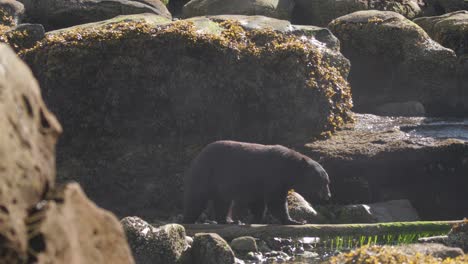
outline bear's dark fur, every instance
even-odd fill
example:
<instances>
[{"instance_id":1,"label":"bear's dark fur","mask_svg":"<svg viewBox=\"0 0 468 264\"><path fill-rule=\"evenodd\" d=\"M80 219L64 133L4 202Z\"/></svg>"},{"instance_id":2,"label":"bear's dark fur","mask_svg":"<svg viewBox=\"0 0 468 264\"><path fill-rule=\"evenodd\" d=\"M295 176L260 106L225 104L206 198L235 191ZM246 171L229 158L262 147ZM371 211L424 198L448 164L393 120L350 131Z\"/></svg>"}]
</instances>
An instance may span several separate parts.
<instances>
[{"instance_id":1,"label":"bear's dark fur","mask_svg":"<svg viewBox=\"0 0 468 264\"><path fill-rule=\"evenodd\" d=\"M232 202L247 205L254 217L254 223L260 223L266 207L271 214L284 224L300 224L290 218L287 207L287 195L289 190L293 189L309 200L313 195L327 200L330 196L329 186L329 178L322 166L308 157L295 151L280 145L264 145L231 141L217 141L206 146L193 161L185 176L184 207L184 223L194 223L198 218L207 205L208 201L212 200L216 219L220 223L224 223Z\"/></svg>"}]
</instances>

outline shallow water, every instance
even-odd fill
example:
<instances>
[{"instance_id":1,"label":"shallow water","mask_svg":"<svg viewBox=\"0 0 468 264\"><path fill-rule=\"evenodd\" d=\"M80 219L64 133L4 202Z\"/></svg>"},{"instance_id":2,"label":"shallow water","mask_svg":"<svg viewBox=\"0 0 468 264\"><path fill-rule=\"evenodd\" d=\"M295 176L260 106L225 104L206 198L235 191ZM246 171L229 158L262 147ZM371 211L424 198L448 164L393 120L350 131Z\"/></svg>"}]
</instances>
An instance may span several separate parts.
<instances>
[{"instance_id":1,"label":"shallow water","mask_svg":"<svg viewBox=\"0 0 468 264\"><path fill-rule=\"evenodd\" d=\"M410 138L423 138L446 139L451 138L468 141L468 119L462 119L448 118L444 119L438 118L412 117L385 117L366 114L357 114L356 117L357 120L355 128L356 130L378 132L390 130L395 130L399 129L404 132L407 133Z\"/></svg>"}]
</instances>

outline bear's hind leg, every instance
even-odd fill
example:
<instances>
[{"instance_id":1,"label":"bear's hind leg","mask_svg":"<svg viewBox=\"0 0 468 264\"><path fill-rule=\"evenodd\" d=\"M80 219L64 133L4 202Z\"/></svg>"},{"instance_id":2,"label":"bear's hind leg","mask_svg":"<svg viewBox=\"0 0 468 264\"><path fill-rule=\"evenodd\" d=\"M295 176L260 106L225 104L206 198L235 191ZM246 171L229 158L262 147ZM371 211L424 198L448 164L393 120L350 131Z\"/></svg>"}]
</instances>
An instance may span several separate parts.
<instances>
[{"instance_id":1,"label":"bear's hind leg","mask_svg":"<svg viewBox=\"0 0 468 264\"><path fill-rule=\"evenodd\" d=\"M265 208L265 204L263 200L259 200L259 201L250 202L249 204L249 208L251 215L252 213L253 218L251 219L251 223L254 224L261 224L263 221L263 217Z\"/></svg>"}]
</instances>

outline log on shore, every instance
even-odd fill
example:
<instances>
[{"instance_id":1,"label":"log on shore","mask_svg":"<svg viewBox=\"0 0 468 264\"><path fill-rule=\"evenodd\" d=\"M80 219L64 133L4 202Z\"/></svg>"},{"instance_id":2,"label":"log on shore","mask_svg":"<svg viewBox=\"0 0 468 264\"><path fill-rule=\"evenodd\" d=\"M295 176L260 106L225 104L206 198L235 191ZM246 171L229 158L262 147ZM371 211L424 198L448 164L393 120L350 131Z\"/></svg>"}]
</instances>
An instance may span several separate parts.
<instances>
[{"instance_id":1,"label":"log on shore","mask_svg":"<svg viewBox=\"0 0 468 264\"><path fill-rule=\"evenodd\" d=\"M331 224L317 225L313 224L301 225L228 225L202 224L184 224L187 235L192 236L197 233L216 233L225 239L228 240L243 236L251 236L257 238L264 239L274 237L319 237L323 238L344 237L379 236L401 234L424 234L428 236L435 235L446 234L451 229L452 225L461 221L422 221L418 222L399 222L387 223L365 224Z\"/></svg>"}]
</instances>

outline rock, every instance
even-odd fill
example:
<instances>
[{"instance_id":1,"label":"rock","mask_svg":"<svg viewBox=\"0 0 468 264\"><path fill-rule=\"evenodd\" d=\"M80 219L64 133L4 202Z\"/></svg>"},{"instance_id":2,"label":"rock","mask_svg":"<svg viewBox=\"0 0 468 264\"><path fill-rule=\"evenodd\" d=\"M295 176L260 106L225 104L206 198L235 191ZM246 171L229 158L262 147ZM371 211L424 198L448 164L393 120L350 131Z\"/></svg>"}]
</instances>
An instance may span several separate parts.
<instances>
[{"instance_id":1,"label":"rock","mask_svg":"<svg viewBox=\"0 0 468 264\"><path fill-rule=\"evenodd\" d=\"M12 26L19 24L23 16L25 11L24 6L23 4L17 1L13 0L0 0L0 24L2 24Z\"/></svg>"},{"instance_id":2,"label":"rock","mask_svg":"<svg viewBox=\"0 0 468 264\"><path fill-rule=\"evenodd\" d=\"M464 252L459 248L452 247L448 247L442 244L430 243L414 243L416 244L400 245L394 248L398 250L409 255L414 255L418 254L425 255L429 255L434 257L443 259L450 258L455 258L464 255Z\"/></svg>"},{"instance_id":3,"label":"rock","mask_svg":"<svg viewBox=\"0 0 468 264\"><path fill-rule=\"evenodd\" d=\"M191 0L183 6L182 16L186 18L190 17L210 15L223 15L227 14L248 15L258 15L275 18L289 20L294 6L294 0L284 0L280 1L276 0Z\"/></svg>"},{"instance_id":4,"label":"rock","mask_svg":"<svg viewBox=\"0 0 468 264\"><path fill-rule=\"evenodd\" d=\"M359 259L359 263L387 263L395 261L397 263L442 263L441 259L432 255L430 250L425 250L424 245L423 247L410 245L408 246L409 250L405 250L406 245L400 246L364 246L346 253L342 253L337 256L331 258L324 263L334 264L343 263L347 264L356 263L356 259ZM443 263L465 263L468 259L464 254L454 259L446 259ZM438 251L437 247L441 248L444 246L432 246L428 245L429 249L436 247L436 252L440 253L443 251Z\"/></svg>"},{"instance_id":5,"label":"rock","mask_svg":"<svg viewBox=\"0 0 468 264\"><path fill-rule=\"evenodd\" d=\"M121 220L123 226L136 262L141 264L150 263L177 263L188 246L186 239L184 226L176 224L170 224L158 227L158 228L152 226L143 220L137 217L127 217Z\"/></svg>"},{"instance_id":6,"label":"rock","mask_svg":"<svg viewBox=\"0 0 468 264\"><path fill-rule=\"evenodd\" d=\"M44 39L45 35L45 31L43 26L39 24L21 24L5 32L4 34L0 39L2 39L11 46L17 51L24 49L32 48L38 41Z\"/></svg>"},{"instance_id":7,"label":"rock","mask_svg":"<svg viewBox=\"0 0 468 264\"><path fill-rule=\"evenodd\" d=\"M458 56L463 56L464 54L468 54L468 11L458 11L439 16L429 17L423 17L415 19L414 22L424 29L432 38L444 46L455 51Z\"/></svg>"},{"instance_id":8,"label":"rock","mask_svg":"<svg viewBox=\"0 0 468 264\"><path fill-rule=\"evenodd\" d=\"M468 252L468 220L465 218L462 223L458 224L455 225L451 230L448 235L447 241L446 241L448 245L461 248L466 252Z\"/></svg>"},{"instance_id":9,"label":"rock","mask_svg":"<svg viewBox=\"0 0 468 264\"><path fill-rule=\"evenodd\" d=\"M29 243L29 247L39 254L31 256L32 260L37 257L38 263L126 263L134 263L123 229L114 215L99 208L86 197L78 184L74 183L65 186L50 193L42 203L43 207L32 211L28 219L34 219L34 225L30 226L31 237Z\"/></svg>"},{"instance_id":10,"label":"rock","mask_svg":"<svg viewBox=\"0 0 468 264\"><path fill-rule=\"evenodd\" d=\"M461 219L468 210L468 194L466 190L468 180L464 175L468 175L468 138L463 126L447 126L455 130L460 129L465 132L465 141L456 139L445 139L453 135L440 133L444 125L437 119L433 121L427 118L405 118L383 117L355 114L355 124L346 127L334 134L332 138L318 141L307 144L302 148L298 146L297 150L317 160L321 158L320 162L329 175L331 183L332 203L337 204L345 204L351 200L366 204L389 200L407 199L416 210L421 219ZM435 134L424 133L425 126L434 127Z\"/></svg>"},{"instance_id":11,"label":"rock","mask_svg":"<svg viewBox=\"0 0 468 264\"><path fill-rule=\"evenodd\" d=\"M28 209L32 207L42 199L45 191L55 185L55 144L61 131L61 127L53 115L49 112L42 99L39 87L30 70L14 53L6 44L0 44L0 168L0 234L2 238L0 263L16 263L27 258L27 249L28 245L25 221Z\"/></svg>"},{"instance_id":12,"label":"rock","mask_svg":"<svg viewBox=\"0 0 468 264\"><path fill-rule=\"evenodd\" d=\"M255 238L254 238L250 236L246 236L242 237L239 237L232 240L230 244L231 248L236 252L236 254L242 255L247 253L250 252L258 252L258 248L256 243Z\"/></svg>"},{"instance_id":13,"label":"rock","mask_svg":"<svg viewBox=\"0 0 468 264\"><path fill-rule=\"evenodd\" d=\"M0 236L2 237L0 263L134 263L122 229L115 217L110 213L96 207L84 194L78 184L69 184L61 188L55 187L55 144L62 130L54 115L50 113L42 100L40 89L30 70L5 44L0 44L0 132L0 194Z\"/></svg>"},{"instance_id":14,"label":"rock","mask_svg":"<svg viewBox=\"0 0 468 264\"><path fill-rule=\"evenodd\" d=\"M371 214L373 215L377 222L398 222L419 221L420 219L416 210L412 205L410 201L403 199L401 200L394 200L377 203L369 204Z\"/></svg>"},{"instance_id":15,"label":"rock","mask_svg":"<svg viewBox=\"0 0 468 264\"><path fill-rule=\"evenodd\" d=\"M426 0L425 2L425 6L423 10L423 14L426 16L436 16L441 15L452 12L462 10L468 10L468 4L466 1L462 0Z\"/></svg>"},{"instance_id":16,"label":"rock","mask_svg":"<svg viewBox=\"0 0 468 264\"><path fill-rule=\"evenodd\" d=\"M453 51L443 47L434 41L418 26L397 13L381 11L360 11L336 19L329 24L329 28L340 40L343 53L350 60L353 68L348 78L353 88L353 100L356 112L372 112L376 106L394 102L417 101L423 104L427 114L431 116L450 115L457 114L458 106L461 102L457 81L456 70L457 59Z\"/></svg>"},{"instance_id":17,"label":"rock","mask_svg":"<svg viewBox=\"0 0 468 264\"><path fill-rule=\"evenodd\" d=\"M68 132L62 139L58 149L59 154L60 181L77 179L93 199L100 205L120 215L138 215L149 219L157 217L157 213L169 214L181 204L182 176L190 161L206 144L220 138L240 139L249 142L284 144L293 141L301 141L338 127L348 120L348 111L351 106L350 91L345 79L350 65L341 54L311 36L316 32L322 38L331 40L324 29L285 27L284 32L268 31L265 17L243 17L240 23L250 21L244 29L236 22L227 22L221 18L196 18L173 22L155 15L134 15L50 32L37 48L24 52L24 58L31 66L42 84L49 104L59 116ZM250 25L257 25L257 30L248 29Z\"/></svg>"},{"instance_id":18,"label":"rock","mask_svg":"<svg viewBox=\"0 0 468 264\"><path fill-rule=\"evenodd\" d=\"M419 102L415 101L408 101L406 102L398 102L388 103L378 106L374 112L378 115L391 116L404 116L408 117L415 116L425 116L425 110L424 105Z\"/></svg>"},{"instance_id":19,"label":"rock","mask_svg":"<svg viewBox=\"0 0 468 264\"><path fill-rule=\"evenodd\" d=\"M194 236L194 240L191 251L192 255L192 259L193 263L216 264L231 264L235 262L234 254L232 250L226 241L218 235L213 233L199 233Z\"/></svg>"},{"instance_id":20,"label":"rock","mask_svg":"<svg viewBox=\"0 0 468 264\"><path fill-rule=\"evenodd\" d=\"M296 0L296 5L293 14L292 22L297 24L308 25L325 26L334 19L357 11L368 10L393 11L406 17L412 19L422 13L421 7L424 3L418 0L404 0L400 1L396 0L379 0L375 1L369 0L362 0L358 1L348 0L343 1L339 0L333 0L329 1L325 0Z\"/></svg>"},{"instance_id":21,"label":"rock","mask_svg":"<svg viewBox=\"0 0 468 264\"><path fill-rule=\"evenodd\" d=\"M349 205L341 207L337 210L336 217L336 223L373 223L377 222L375 218L373 216L368 205L364 204L360 204L356 205Z\"/></svg>"},{"instance_id":22,"label":"rock","mask_svg":"<svg viewBox=\"0 0 468 264\"><path fill-rule=\"evenodd\" d=\"M290 192L288 195L288 206L289 214L291 218L297 221L317 224L326 222L325 218L317 213L317 211L299 194L295 192Z\"/></svg>"},{"instance_id":23,"label":"rock","mask_svg":"<svg viewBox=\"0 0 468 264\"><path fill-rule=\"evenodd\" d=\"M47 31L55 29L64 28L72 26L109 19L120 15L148 13L153 13L169 19L172 17L164 5L157 0L140 0L138 1L126 0L43 0L39 1L35 0L20 0L26 8L26 18L29 23L36 23L43 24Z\"/></svg>"}]
</instances>

